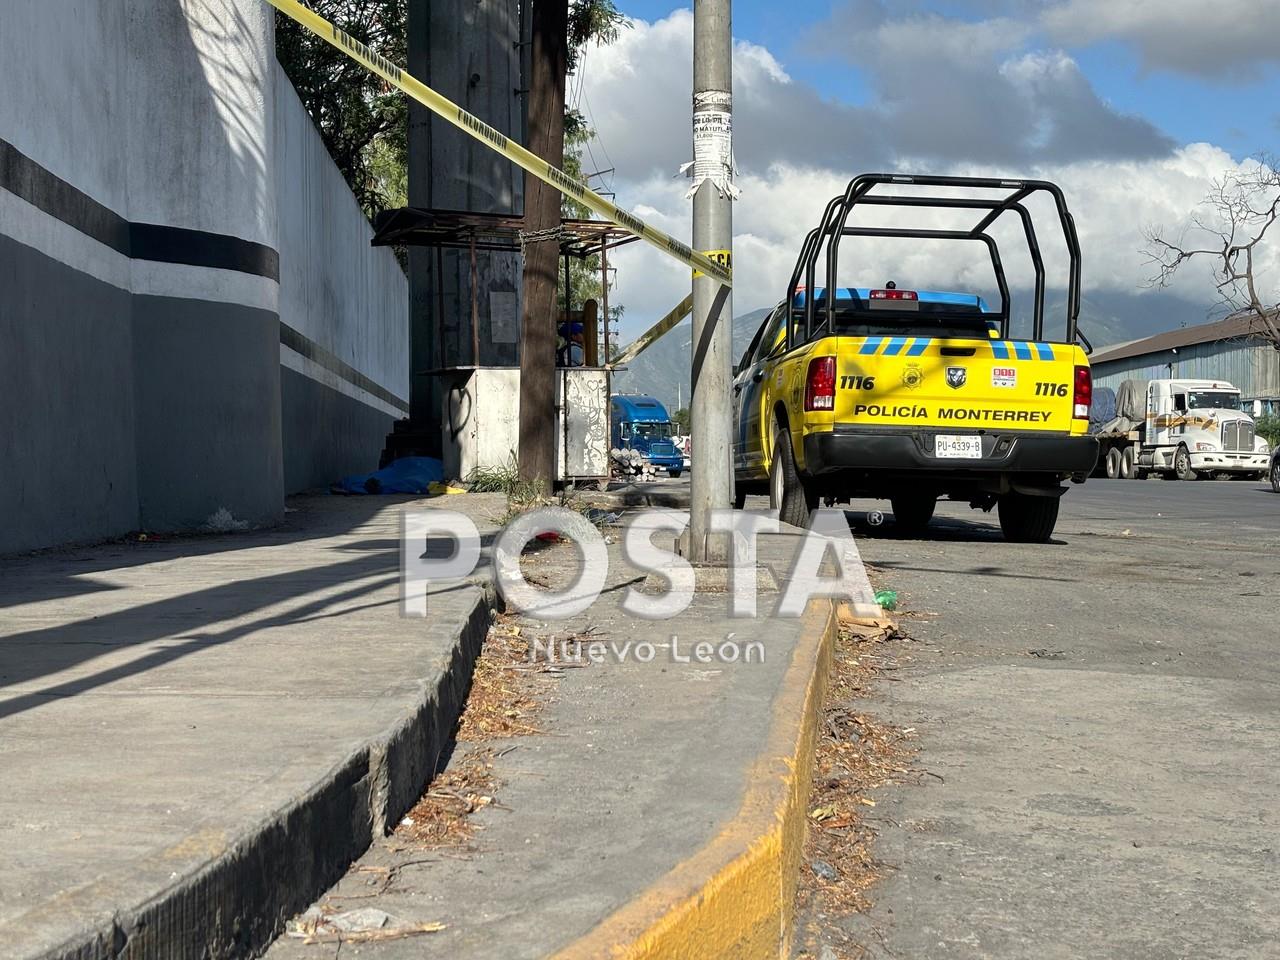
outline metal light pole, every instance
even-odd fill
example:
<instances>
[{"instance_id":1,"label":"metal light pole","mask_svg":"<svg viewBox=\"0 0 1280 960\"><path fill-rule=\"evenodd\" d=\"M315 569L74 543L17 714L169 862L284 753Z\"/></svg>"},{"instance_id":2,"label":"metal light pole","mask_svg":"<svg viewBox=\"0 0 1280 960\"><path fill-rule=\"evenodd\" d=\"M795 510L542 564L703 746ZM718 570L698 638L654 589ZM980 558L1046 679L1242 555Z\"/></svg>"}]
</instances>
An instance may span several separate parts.
<instances>
[{"instance_id":1,"label":"metal light pole","mask_svg":"<svg viewBox=\"0 0 1280 960\"><path fill-rule=\"evenodd\" d=\"M730 289L715 279L695 274L693 282L693 339L691 373L692 490L688 556L694 562L727 560L727 536L710 537L710 513L714 509L731 507L732 495L731 323L732 302ZM694 92L693 99L694 181L693 248L731 264L732 228L732 133L731 0L694 0Z\"/></svg>"}]
</instances>

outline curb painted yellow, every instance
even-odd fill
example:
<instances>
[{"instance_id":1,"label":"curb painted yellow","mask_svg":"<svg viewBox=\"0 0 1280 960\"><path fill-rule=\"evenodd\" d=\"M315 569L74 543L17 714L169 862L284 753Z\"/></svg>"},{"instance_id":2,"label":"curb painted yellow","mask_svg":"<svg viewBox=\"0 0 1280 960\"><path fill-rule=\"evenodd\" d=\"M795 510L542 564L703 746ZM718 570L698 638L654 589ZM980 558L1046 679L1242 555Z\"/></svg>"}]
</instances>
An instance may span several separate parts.
<instances>
[{"instance_id":1,"label":"curb painted yellow","mask_svg":"<svg viewBox=\"0 0 1280 960\"><path fill-rule=\"evenodd\" d=\"M837 626L836 611L830 600L812 601L802 619L801 635L773 706L770 730L762 752L749 773L744 800L733 820L707 845L590 932L554 956L554 960L656 960L660 958L786 958L790 948L794 904L813 769L819 715L827 687Z\"/></svg>"}]
</instances>

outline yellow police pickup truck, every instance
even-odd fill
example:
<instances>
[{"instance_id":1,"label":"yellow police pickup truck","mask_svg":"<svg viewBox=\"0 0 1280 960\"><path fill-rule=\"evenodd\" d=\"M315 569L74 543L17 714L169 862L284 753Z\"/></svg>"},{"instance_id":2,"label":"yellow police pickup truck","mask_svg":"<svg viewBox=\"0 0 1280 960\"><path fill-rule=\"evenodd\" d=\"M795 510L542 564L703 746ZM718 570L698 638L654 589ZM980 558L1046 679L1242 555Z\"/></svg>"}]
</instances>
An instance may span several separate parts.
<instances>
[{"instance_id":1,"label":"yellow police pickup truck","mask_svg":"<svg viewBox=\"0 0 1280 960\"><path fill-rule=\"evenodd\" d=\"M820 225L807 236L785 298L764 321L734 371L735 418L734 466L739 507L747 494L768 492L781 520L804 527L816 505L864 497L890 499L897 527L911 533L927 527L941 496L997 512L1007 540L1044 543L1052 537L1065 480L1084 482L1098 458L1097 440L1087 435L1091 390L1090 369L1077 325L1080 297L1080 255L1074 224L1059 188L1048 182L876 174L860 176L828 204ZM986 247L1000 304L994 309L979 295L902 288L889 280L874 288L847 282L838 257L842 238L870 238L875 244L953 240ZM1028 198L1047 196L1065 241L1067 271L1065 320L1060 339L1045 335L1045 268ZM1010 289L993 226L1006 217L1021 229L1032 264L1031 308L1017 316L1022 336L1012 334ZM931 208L967 218L963 226L860 226L850 215L857 206ZM941 195L921 194L919 188L942 188ZM826 275L817 278L820 258Z\"/></svg>"}]
</instances>

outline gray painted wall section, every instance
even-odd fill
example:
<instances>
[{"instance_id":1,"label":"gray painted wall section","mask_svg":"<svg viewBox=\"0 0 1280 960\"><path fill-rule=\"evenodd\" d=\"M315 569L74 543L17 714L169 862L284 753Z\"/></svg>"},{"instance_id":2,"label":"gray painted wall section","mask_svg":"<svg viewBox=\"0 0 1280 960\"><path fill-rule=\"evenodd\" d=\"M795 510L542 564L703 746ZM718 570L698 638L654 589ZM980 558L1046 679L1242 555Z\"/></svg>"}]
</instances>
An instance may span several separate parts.
<instances>
[{"instance_id":1,"label":"gray painted wall section","mask_svg":"<svg viewBox=\"0 0 1280 960\"><path fill-rule=\"evenodd\" d=\"M135 380L139 512L141 527L150 530L198 529L222 508L236 519L256 525L271 523L282 515L282 484L279 341L278 321L273 312L241 306L171 298L135 296L133 300L133 349Z\"/></svg>"},{"instance_id":2,"label":"gray painted wall section","mask_svg":"<svg viewBox=\"0 0 1280 960\"><path fill-rule=\"evenodd\" d=\"M348 475L372 471L377 467L381 450L394 419L375 408L286 367L280 368L281 420L285 490L292 492L325 488L334 481ZM316 423L324 424L323 437L317 434Z\"/></svg>"},{"instance_id":3,"label":"gray painted wall section","mask_svg":"<svg viewBox=\"0 0 1280 960\"><path fill-rule=\"evenodd\" d=\"M7 87L0 101L0 136L33 162L126 222L198 231L188 262L160 262L77 229L48 204L0 189L0 452L7 470L0 554L114 536L136 529L198 529L223 507L238 520L267 524L282 516L284 491L327 483L343 473L372 468L394 416L402 415L408 391L407 282L390 251L369 248L370 229L275 61L272 9L258 0L136 0L86 5L78 0L12 0L6 4L0 47ZM202 236L258 243L280 254L280 278L199 262ZM282 346L281 317L287 321L306 358Z\"/></svg>"},{"instance_id":4,"label":"gray painted wall section","mask_svg":"<svg viewBox=\"0 0 1280 960\"><path fill-rule=\"evenodd\" d=\"M0 552L28 550L60 542L89 540L123 533L138 527L135 451L131 305L129 294L0 235L0 463L5 467Z\"/></svg>"},{"instance_id":5,"label":"gray painted wall section","mask_svg":"<svg viewBox=\"0 0 1280 960\"><path fill-rule=\"evenodd\" d=\"M285 74L275 67L275 172L280 254L279 319L312 342L323 354L375 382L394 398L376 397L284 346L280 346L282 427L285 492L327 486L344 475L375 469L387 433L396 419L408 415L409 377L408 280L390 248L371 248L372 229L325 148L322 139Z\"/></svg>"},{"instance_id":6,"label":"gray painted wall section","mask_svg":"<svg viewBox=\"0 0 1280 960\"><path fill-rule=\"evenodd\" d=\"M324 146L323 141L284 72L278 65L275 70L275 177L281 259L279 305L281 320L406 402L409 387L408 340L408 280L391 249L370 247L373 231Z\"/></svg>"}]
</instances>

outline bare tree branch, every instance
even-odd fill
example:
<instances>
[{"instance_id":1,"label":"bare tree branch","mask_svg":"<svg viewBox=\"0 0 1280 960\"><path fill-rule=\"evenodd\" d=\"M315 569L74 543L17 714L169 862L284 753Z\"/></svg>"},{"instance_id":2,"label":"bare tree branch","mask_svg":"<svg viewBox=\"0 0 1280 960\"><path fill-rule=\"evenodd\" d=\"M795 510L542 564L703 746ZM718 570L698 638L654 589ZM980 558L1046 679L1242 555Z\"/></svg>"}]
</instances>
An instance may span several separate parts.
<instances>
[{"instance_id":1,"label":"bare tree branch","mask_svg":"<svg viewBox=\"0 0 1280 960\"><path fill-rule=\"evenodd\" d=\"M1215 287L1221 301L1232 315L1249 319L1250 332L1267 340L1280 350L1280 290L1264 291L1260 285L1255 254L1262 248L1268 232L1280 217L1280 159L1264 154L1256 157L1256 164L1243 171L1231 171L1215 181L1201 205L1209 214L1195 213L1189 219L1189 226L1174 240L1161 227L1144 230L1148 266L1152 269L1147 286L1167 287L1181 267L1193 259L1206 258L1212 263ZM1186 241L1189 231L1213 238L1205 245L1192 246Z\"/></svg>"}]
</instances>

